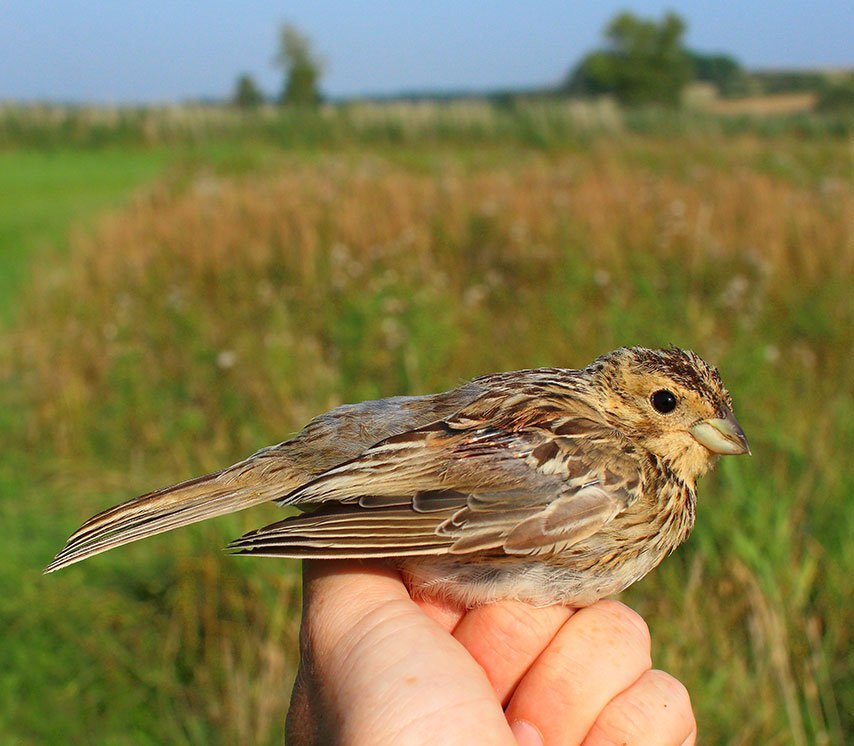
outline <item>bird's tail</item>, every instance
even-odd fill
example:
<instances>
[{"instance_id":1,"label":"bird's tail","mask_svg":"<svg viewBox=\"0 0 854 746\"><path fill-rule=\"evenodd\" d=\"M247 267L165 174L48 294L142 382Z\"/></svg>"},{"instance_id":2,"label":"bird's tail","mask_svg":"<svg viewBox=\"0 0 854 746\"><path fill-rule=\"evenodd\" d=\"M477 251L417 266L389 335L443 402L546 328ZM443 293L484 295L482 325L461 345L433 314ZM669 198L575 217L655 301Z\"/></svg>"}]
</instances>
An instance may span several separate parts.
<instances>
[{"instance_id":1,"label":"bird's tail","mask_svg":"<svg viewBox=\"0 0 854 746\"><path fill-rule=\"evenodd\" d=\"M199 477L137 497L106 510L92 517L70 536L64 547L44 570L49 573L103 552L128 543L206 519L238 511L266 501L282 497L298 484L299 480L282 473L281 463L274 478L270 479L269 463L257 454L244 461L220 472Z\"/></svg>"}]
</instances>

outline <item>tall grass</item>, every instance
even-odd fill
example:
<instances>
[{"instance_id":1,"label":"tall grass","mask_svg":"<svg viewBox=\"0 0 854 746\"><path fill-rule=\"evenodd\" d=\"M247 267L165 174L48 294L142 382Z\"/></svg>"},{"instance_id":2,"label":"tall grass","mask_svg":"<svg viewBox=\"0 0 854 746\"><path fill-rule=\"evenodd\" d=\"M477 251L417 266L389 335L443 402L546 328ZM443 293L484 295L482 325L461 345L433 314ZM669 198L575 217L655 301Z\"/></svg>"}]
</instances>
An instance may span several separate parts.
<instances>
[{"instance_id":1,"label":"tall grass","mask_svg":"<svg viewBox=\"0 0 854 746\"><path fill-rule=\"evenodd\" d=\"M0 616L20 621L20 638L0 658L14 706L0 713L0 732L44 738L61 731L67 741L84 742L96 726L108 742L271 743L278 741L296 647L297 568L291 563L222 558L216 549L227 539L276 512L230 518L130 547L45 579L37 571L79 519L122 497L224 465L297 429L312 415L346 400L447 389L480 372L542 365L577 366L620 344L691 346L720 367L756 454L751 460L727 461L701 485L698 527L690 543L625 597L651 621L657 663L687 682L706 743L842 743L852 710L848 667L852 559L849 455L854 442L851 379L852 188L846 142L788 138L769 144L753 137L660 139L627 135L565 145L556 150L421 148L272 156L262 167L236 174L209 169L177 175L72 243L71 259L38 274L21 321L2 357L6 411L22 413L4 425L16 440L4 484L27 494L25 503L1 502L12 535L4 548ZM23 646L48 646L54 653L24 660Z\"/></svg>"},{"instance_id":2,"label":"tall grass","mask_svg":"<svg viewBox=\"0 0 854 746\"><path fill-rule=\"evenodd\" d=\"M539 148L559 148L569 140L580 140L626 131L654 135L758 134L765 137L803 136L840 138L852 133L852 118L845 114L798 112L768 116L758 110L721 114L691 107L678 111L656 109L622 110L611 100L573 100L533 97L498 101L467 99L453 101L345 102L304 109L267 106L247 111L220 105L180 105L156 107L103 107L0 104L0 148L61 148L196 146L222 141L243 142L247 140L291 148L413 144L425 142L478 145L485 143L520 143Z\"/></svg>"}]
</instances>

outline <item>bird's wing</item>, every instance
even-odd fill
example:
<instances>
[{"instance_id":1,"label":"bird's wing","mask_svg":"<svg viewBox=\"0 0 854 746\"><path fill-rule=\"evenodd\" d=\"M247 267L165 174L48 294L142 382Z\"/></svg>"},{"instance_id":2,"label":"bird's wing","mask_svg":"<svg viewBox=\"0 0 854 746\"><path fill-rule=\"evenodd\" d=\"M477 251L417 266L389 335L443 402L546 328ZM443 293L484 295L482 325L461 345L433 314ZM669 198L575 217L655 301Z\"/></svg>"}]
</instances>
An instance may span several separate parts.
<instances>
[{"instance_id":1,"label":"bird's wing","mask_svg":"<svg viewBox=\"0 0 854 746\"><path fill-rule=\"evenodd\" d=\"M384 440L347 463L334 467L279 501L283 504L315 509L309 515L295 516L242 536L229 547L238 553L301 557L371 557L492 551L501 554L546 554L558 552L594 534L638 497L641 479L636 460L626 450L631 448L605 425L583 417L565 417L558 421L512 430L484 425L462 415Z\"/></svg>"}]
</instances>

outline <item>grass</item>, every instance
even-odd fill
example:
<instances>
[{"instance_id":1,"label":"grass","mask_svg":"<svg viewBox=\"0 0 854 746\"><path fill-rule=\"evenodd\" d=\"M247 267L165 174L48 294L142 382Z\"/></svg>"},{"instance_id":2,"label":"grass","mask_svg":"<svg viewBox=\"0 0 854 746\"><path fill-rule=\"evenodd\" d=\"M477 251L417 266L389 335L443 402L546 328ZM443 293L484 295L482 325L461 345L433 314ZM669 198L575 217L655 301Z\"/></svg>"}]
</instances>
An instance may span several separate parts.
<instances>
[{"instance_id":1,"label":"grass","mask_svg":"<svg viewBox=\"0 0 854 746\"><path fill-rule=\"evenodd\" d=\"M359 148L406 144L417 147L426 143L478 147L488 143L507 145L520 144L540 149L560 148L568 140L586 140L623 131L659 136L667 133L685 136L720 133L757 135L763 137L846 137L852 133L852 119L848 114L799 110L773 113L773 102L766 96L761 105L721 112L690 108L680 110L642 109L621 111L612 100L573 100L545 96L492 102L483 98L449 101L351 102L304 109L266 106L250 111L215 105L127 108L0 105L0 148L64 148L101 149L108 146L131 147L172 147L203 146L210 143L244 144L248 141L287 148Z\"/></svg>"},{"instance_id":2,"label":"grass","mask_svg":"<svg viewBox=\"0 0 854 746\"><path fill-rule=\"evenodd\" d=\"M27 284L27 272L38 259L48 260L48 254L43 251L46 246L64 243L69 224L83 225L101 210L118 206L136 186L151 179L165 167L166 154L160 149L114 149L96 152L75 150L46 150L27 149L0 151L0 193L4 194L0 206L0 260L2 264L0 275L0 319L8 319L13 312L17 289Z\"/></svg>"},{"instance_id":3,"label":"grass","mask_svg":"<svg viewBox=\"0 0 854 746\"><path fill-rule=\"evenodd\" d=\"M0 648L0 741L128 743L278 743L295 659L299 570L293 563L227 558L217 550L229 538L276 515L266 508L150 540L46 578L39 571L81 517L132 494L231 462L298 429L309 417L342 401L444 389L480 372L550 364L578 366L618 344L681 344L719 363L755 452L753 459L727 460L701 485L698 528L688 544L624 597L651 622L655 662L684 680L692 694L705 743L841 743L851 728L850 672L851 472L845 466L854 442L851 382L852 183L847 140L784 135L767 140L750 133L608 134L538 145L522 131L503 144L407 139L405 143L284 148L250 141L199 151L120 211L70 236L67 253L35 268L0 359L0 430L9 443L0 473L5 541L0 551L0 619L13 642Z\"/></svg>"}]
</instances>

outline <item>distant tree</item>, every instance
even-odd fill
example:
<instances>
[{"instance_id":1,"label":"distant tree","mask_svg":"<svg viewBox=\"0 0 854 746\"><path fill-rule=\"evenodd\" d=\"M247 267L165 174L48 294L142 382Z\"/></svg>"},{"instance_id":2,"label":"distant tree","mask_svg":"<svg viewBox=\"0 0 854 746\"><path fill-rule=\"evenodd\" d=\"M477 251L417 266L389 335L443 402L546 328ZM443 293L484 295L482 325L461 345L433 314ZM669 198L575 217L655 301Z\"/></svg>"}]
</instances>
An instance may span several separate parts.
<instances>
[{"instance_id":1,"label":"distant tree","mask_svg":"<svg viewBox=\"0 0 854 746\"><path fill-rule=\"evenodd\" d=\"M723 54L706 54L691 50L688 54L693 68L693 77L697 80L714 84L721 95L726 96L742 95L748 92L749 86L746 72L739 62L731 56Z\"/></svg>"},{"instance_id":2,"label":"distant tree","mask_svg":"<svg viewBox=\"0 0 854 746\"><path fill-rule=\"evenodd\" d=\"M660 22L641 18L629 12L622 12L612 19L605 30L606 46L585 56L569 76L565 89L572 94L591 94L612 93L621 102L630 105L655 104L678 106L683 87L690 80L692 71L690 59L683 45L685 22L675 13L667 13Z\"/></svg>"},{"instance_id":3,"label":"distant tree","mask_svg":"<svg viewBox=\"0 0 854 746\"><path fill-rule=\"evenodd\" d=\"M751 73L751 78L761 93L768 94L804 92L817 92L822 90L827 82L827 75L823 72L807 70L764 70Z\"/></svg>"},{"instance_id":4,"label":"distant tree","mask_svg":"<svg viewBox=\"0 0 854 746\"><path fill-rule=\"evenodd\" d=\"M816 110L821 112L847 114L854 113L854 74L848 74L833 80L826 81L820 90L816 104Z\"/></svg>"},{"instance_id":5,"label":"distant tree","mask_svg":"<svg viewBox=\"0 0 854 746\"><path fill-rule=\"evenodd\" d=\"M254 80L249 74L243 74L238 77L232 99L232 103L238 107L248 109L255 108L264 102L264 97Z\"/></svg>"},{"instance_id":6,"label":"distant tree","mask_svg":"<svg viewBox=\"0 0 854 746\"><path fill-rule=\"evenodd\" d=\"M278 50L273 63L282 70L285 78L279 100L281 104L314 105L320 102L319 82L324 68L323 60L313 51L310 39L291 24L285 24L280 29Z\"/></svg>"}]
</instances>

